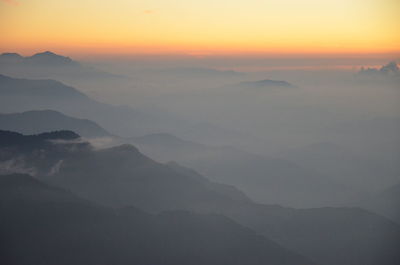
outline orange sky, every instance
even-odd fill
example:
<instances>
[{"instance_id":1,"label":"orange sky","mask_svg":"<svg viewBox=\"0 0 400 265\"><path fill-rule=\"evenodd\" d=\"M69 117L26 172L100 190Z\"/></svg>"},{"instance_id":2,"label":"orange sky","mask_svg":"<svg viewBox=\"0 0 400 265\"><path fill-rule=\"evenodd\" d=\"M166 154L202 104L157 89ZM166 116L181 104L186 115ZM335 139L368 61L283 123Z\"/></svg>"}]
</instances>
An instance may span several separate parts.
<instances>
[{"instance_id":1,"label":"orange sky","mask_svg":"<svg viewBox=\"0 0 400 265\"><path fill-rule=\"evenodd\" d=\"M26 54L47 50L66 54L87 55L110 54L184 54L198 56L229 54L335 54L398 53L400 49L400 36L397 32L400 27L400 0L228 0L112 0L0 0L0 52L14 51Z\"/></svg>"}]
</instances>

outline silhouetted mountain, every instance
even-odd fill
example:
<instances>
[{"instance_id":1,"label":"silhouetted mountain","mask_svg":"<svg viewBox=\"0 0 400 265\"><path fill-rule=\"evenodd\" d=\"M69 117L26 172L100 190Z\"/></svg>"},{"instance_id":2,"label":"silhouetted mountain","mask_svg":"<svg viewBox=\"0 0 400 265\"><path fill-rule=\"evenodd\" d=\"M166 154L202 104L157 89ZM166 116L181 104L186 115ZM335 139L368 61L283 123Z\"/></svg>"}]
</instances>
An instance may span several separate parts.
<instances>
[{"instance_id":1,"label":"silhouetted mountain","mask_svg":"<svg viewBox=\"0 0 400 265\"><path fill-rule=\"evenodd\" d=\"M151 215L133 208L119 209L112 209L101 207L78 198L66 191L46 185L26 175L0 175L0 208L2 215L0 226L1 239L0 254L4 263L12 265L37 264L89 264L213 264L217 265L230 264L314 264L302 256L291 252L222 216L216 215L199 215L187 212L167 212L157 215Z\"/></svg>"},{"instance_id":2,"label":"silhouetted mountain","mask_svg":"<svg viewBox=\"0 0 400 265\"><path fill-rule=\"evenodd\" d=\"M141 154L135 147L128 145L123 145L116 147L74 155L64 160L58 171L51 180L57 185L76 191L81 196L109 205L119 205L123 206L134 205L152 212L166 210L187 209L192 210L194 206L205 207L216 202L223 204L229 203L233 200L241 201L248 200L243 194L230 187L226 187L221 184L215 184L201 178L190 177L177 172L170 167L156 162ZM217 192L222 189L231 191L228 196L223 196Z\"/></svg>"},{"instance_id":3,"label":"silhouetted mountain","mask_svg":"<svg viewBox=\"0 0 400 265\"><path fill-rule=\"evenodd\" d=\"M0 174L18 173L39 174L43 173L48 174L52 174L57 171L60 164L60 160L67 156L73 155L75 153L89 149L92 147L87 143L82 141L78 135L70 131L58 131L27 136L14 132L0 130Z\"/></svg>"},{"instance_id":4,"label":"silhouetted mountain","mask_svg":"<svg viewBox=\"0 0 400 265\"><path fill-rule=\"evenodd\" d=\"M375 75L397 76L400 74L400 71L398 66L396 62L394 61L393 61L379 68L365 68L363 67L359 72L359 74L364 75L374 76Z\"/></svg>"},{"instance_id":5,"label":"silhouetted mountain","mask_svg":"<svg viewBox=\"0 0 400 265\"><path fill-rule=\"evenodd\" d=\"M49 51L45 51L47 52L38 53L31 56L25 58L28 63L40 65L45 66L55 66L59 65L66 66L77 66L80 64L79 63L72 60L71 58L55 54L55 53Z\"/></svg>"},{"instance_id":6,"label":"silhouetted mountain","mask_svg":"<svg viewBox=\"0 0 400 265\"><path fill-rule=\"evenodd\" d=\"M6 53L0 54L0 63L3 63L6 59L8 63L23 63L34 64L37 66L78 66L79 64L78 62L74 61L68 57L58 55L49 51L44 52L35 54L31 56L25 57L22 56L17 53Z\"/></svg>"},{"instance_id":7,"label":"silhouetted mountain","mask_svg":"<svg viewBox=\"0 0 400 265\"><path fill-rule=\"evenodd\" d=\"M202 176L193 174L188 176L174 170L177 166L169 166L158 163L143 155L134 147L130 145L123 145L105 149L97 150L90 148L88 143L80 142L78 147L76 141L60 143L42 140L42 135L36 136L25 136L15 133L17 139L9 141L11 132L0 132L0 143L5 141L7 149L1 150L0 163L4 172L28 172L46 177L48 181L75 191L80 196L109 205L123 206L134 205L152 211L183 209L190 209L194 205L211 204L215 201L222 203L233 200L242 201L250 201L247 197L233 187L210 182ZM221 191L226 195L222 196L217 191ZM40 136L40 142L35 138Z\"/></svg>"},{"instance_id":8,"label":"silhouetted mountain","mask_svg":"<svg viewBox=\"0 0 400 265\"><path fill-rule=\"evenodd\" d=\"M30 135L26 136L16 132L0 130L0 147L15 146L19 146L24 147L29 145L33 145L39 147L47 142L45 141L58 140L64 140L68 141L72 140L76 140L81 137L75 133L71 131L61 131L47 132L35 135Z\"/></svg>"},{"instance_id":9,"label":"silhouetted mountain","mask_svg":"<svg viewBox=\"0 0 400 265\"><path fill-rule=\"evenodd\" d=\"M385 74L398 74L400 71L398 66L396 62L393 61L381 67L380 71Z\"/></svg>"},{"instance_id":10,"label":"silhouetted mountain","mask_svg":"<svg viewBox=\"0 0 400 265\"><path fill-rule=\"evenodd\" d=\"M17 53L2 53L4 54L0 54L0 60L1 62L10 63L18 62L24 59L24 57L23 57Z\"/></svg>"},{"instance_id":11,"label":"silhouetted mountain","mask_svg":"<svg viewBox=\"0 0 400 265\"><path fill-rule=\"evenodd\" d=\"M264 203L274 203L297 207L314 207L330 205L339 205L356 199L353 191L342 185L336 183L330 178L321 174L283 159L272 158L251 154L232 147L223 147L209 146L183 140L169 134L149 134L142 137L132 138L129 141L137 146L147 155L159 161L165 162L172 160L196 170L216 181L233 185L239 188L255 200Z\"/></svg>"},{"instance_id":12,"label":"silhouetted mountain","mask_svg":"<svg viewBox=\"0 0 400 265\"><path fill-rule=\"evenodd\" d=\"M204 124L196 128L189 122L173 118L161 112L153 114L125 106L115 106L99 102L92 99L74 88L53 80L36 80L12 78L0 74L0 112L7 113L36 110L44 110L49 109L61 112L69 116L91 120L95 122L112 134L123 136L130 136L141 135L153 132L163 131L178 132L186 132L195 136L202 133L211 131L215 139L218 134L220 139L227 135L227 131ZM191 133L194 127L197 130Z\"/></svg>"},{"instance_id":13,"label":"silhouetted mountain","mask_svg":"<svg viewBox=\"0 0 400 265\"><path fill-rule=\"evenodd\" d=\"M71 78L80 79L91 79L100 78L107 79L123 78L122 76L116 75L101 71L91 67L86 66L65 56L59 55L49 51L38 53L31 56L24 57L16 53L4 53L0 55L0 65L2 73L27 78L39 78L62 79L62 80Z\"/></svg>"},{"instance_id":14,"label":"silhouetted mountain","mask_svg":"<svg viewBox=\"0 0 400 265\"><path fill-rule=\"evenodd\" d=\"M67 116L59 112L51 110L44 110L42 111L29 111L20 113L0 114L0 129L14 131L25 134L35 134L47 131L64 130L69 130L77 132L80 135L86 137L100 137L111 136L108 132L92 121L85 119L79 119Z\"/></svg>"},{"instance_id":15,"label":"silhouetted mountain","mask_svg":"<svg viewBox=\"0 0 400 265\"><path fill-rule=\"evenodd\" d=\"M37 98L42 98L50 100L74 100L89 101L88 97L74 88L63 84L60 82L53 80L36 80L22 79L12 78L4 75L0 75L0 92L3 98L8 96L19 97L32 97L32 101L21 102L16 106L27 104L29 107L29 104L35 104L34 100ZM16 102L9 102L10 105Z\"/></svg>"},{"instance_id":16,"label":"silhouetted mountain","mask_svg":"<svg viewBox=\"0 0 400 265\"><path fill-rule=\"evenodd\" d=\"M1 149L1 164L8 162L8 170L29 164L32 168L38 167L43 175L37 174L35 176L49 183L71 190L80 196L100 203L116 206L128 206L133 205L144 210L154 212L183 209L207 214L218 213L226 216L287 248L310 258L317 263L329 265L345 264L350 265L374 265L378 264L395 265L400 261L400 254L397 250L400 240L400 226L387 219L358 208L328 208L296 209L270 205L256 204L243 197L242 192L236 197L231 187L221 188L220 184L215 186L193 171L172 164L166 165L158 163L141 154L135 147L125 145L101 150L72 148L68 148L68 144L63 143L61 147L38 147L36 151L25 152L11 148ZM185 225L174 219L173 223L180 227ZM171 229L172 235L180 232ZM210 235L205 233L205 243ZM71 216L63 210L63 216ZM181 235L186 234L180 230ZM13 161L12 165L7 161ZM99 219L95 217L89 220ZM22 149L18 146L13 148ZM53 159L50 164L49 158ZM126 246L131 244L121 244Z\"/></svg>"},{"instance_id":17,"label":"silhouetted mountain","mask_svg":"<svg viewBox=\"0 0 400 265\"><path fill-rule=\"evenodd\" d=\"M149 126L149 123L157 123L158 120L127 107L120 107L104 104L91 99L84 94L72 87L67 86L59 82L51 80L40 80L18 79L0 75L0 111L9 113L12 112L26 111L42 109L50 109L58 111L74 117L89 119L98 123L102 126L111 129L113 133L123 132L121 133L136 134L144 127Z\"/></svg>"},{"instance_id":18,"label":"silhouetted mountain","mask_svg":"<svg viewBox=\"0 0 400 265\"><path fill-rule=\"evenodd\" d=\"M254 97L267 96L262 92L270 92L285 91L283 90L290 91L291 89L297 87L286 81L280 80L262 79L264 80L249 81L245 81L237 83L229 84L223 86L213 90L207 94L222 100L223 98L229 102L231 101L235 102L237 100L241 97L245 97L254 101Z\"/></svg>"}]
</instances>

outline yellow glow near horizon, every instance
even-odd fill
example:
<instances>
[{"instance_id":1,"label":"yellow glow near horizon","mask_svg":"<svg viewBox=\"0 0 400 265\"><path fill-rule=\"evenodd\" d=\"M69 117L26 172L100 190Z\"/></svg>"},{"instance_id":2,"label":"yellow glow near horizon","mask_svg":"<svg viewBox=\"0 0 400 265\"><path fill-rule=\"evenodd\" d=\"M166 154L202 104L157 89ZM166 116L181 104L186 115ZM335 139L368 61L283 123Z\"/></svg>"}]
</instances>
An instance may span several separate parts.
<instances>
[{"instance_id":1,"label":"yellow glow near horizon","mask_svg":"<svg viewBox=\"0 0 400 265\"><path fill-rule=\"evenodd\" d=\"M199 0L112 0L0 0L0 51L18 51L28 53L45 50L52 50L61 52L97 54L101 53L118 54L164 53L199 54L294 53L379 53L400 51L400 36L397 32L400 27L400 1L396 0Z\"/></svg>"}]
</instances>

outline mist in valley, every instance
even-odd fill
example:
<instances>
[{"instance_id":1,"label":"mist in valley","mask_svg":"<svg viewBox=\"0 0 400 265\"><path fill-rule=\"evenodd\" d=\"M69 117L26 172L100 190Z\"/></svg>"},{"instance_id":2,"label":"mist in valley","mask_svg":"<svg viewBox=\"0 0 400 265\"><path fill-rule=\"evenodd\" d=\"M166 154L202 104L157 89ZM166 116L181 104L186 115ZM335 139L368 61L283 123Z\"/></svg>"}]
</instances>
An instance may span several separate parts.
<instances>
[{"instance_id":1,"label":"mist in valley","mask_svg":"<svg viewBox=\"0 0 400 265\"><path fill-rule=\"evenodd\" d=\"M323 264L397 264L399 257L396 251L400 238L399 186L400 182L400 106L400 69L387 58L263 58L245 57L231 58L182 56L109 58L84 58L80 60L45 51L33 56L6 54L0 55L0 165L3 213L10 213L2 229L11 228L5 235L19 244L30 239L12 224L25 215L25 220L53 220L57 231L84 250L79 255L69 254L68 264L105 264L108 259L114 264L159 264L162 260L169 264L292 264L296 263ZM26 260L17 257L25 253L22 247L9 246L0 253L14 264L27 264L40 261L40 250L31 250ZM65 244L61 241L51 248L54 255L47 261L57 263L65 255L57 252ZM101 221L96 228L84 229L81 236L67 234L89 225L93 218ZM46 239L39 242L43 248L49 248L53 239L51 233L45 229ZM113 232L111 243L104 238L100 228ZM141 250L132 254L128 244L136 245ZM23 228L39 233L28 221ZM91 251L102 253L100 259L92 258ZM181 228L182 223L187 237L177 236ZM33 216L26 207L36 209L38 216ZM83 242L97 242L91 249ZM83 225L79 228L71 227L71 222ZM8 212L13 206L19 213ZM230 249L241 250L234 255ZM124 246L116 251L114 245ZM183 247L188 254L182 255ZM212 245L203 244L212 240Z\"/></svg>"}]
</instances>

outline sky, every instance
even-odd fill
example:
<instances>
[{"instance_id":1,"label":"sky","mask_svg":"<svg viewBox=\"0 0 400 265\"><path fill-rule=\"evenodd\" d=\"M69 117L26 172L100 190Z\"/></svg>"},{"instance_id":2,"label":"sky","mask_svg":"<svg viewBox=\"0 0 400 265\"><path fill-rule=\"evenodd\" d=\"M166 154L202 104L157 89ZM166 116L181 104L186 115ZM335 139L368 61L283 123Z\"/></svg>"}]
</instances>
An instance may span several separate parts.
<instances>
[{"instance_id":1,"label":"sky","mask_svg":"<svg viewBox=\"0 0 400 265\"><path fill-rule=\"evenodd\" d=\"M195 56L226 55L290 54L397 54L400 50L400 36L397 32L400 27L400 1L395 0L202 0L68 0L0 0L0 52L13 51L28 55L39 51L48 50L71 55L128 54L179 54Z\"/></svg>"}]
</instances>

